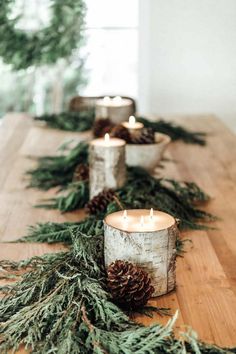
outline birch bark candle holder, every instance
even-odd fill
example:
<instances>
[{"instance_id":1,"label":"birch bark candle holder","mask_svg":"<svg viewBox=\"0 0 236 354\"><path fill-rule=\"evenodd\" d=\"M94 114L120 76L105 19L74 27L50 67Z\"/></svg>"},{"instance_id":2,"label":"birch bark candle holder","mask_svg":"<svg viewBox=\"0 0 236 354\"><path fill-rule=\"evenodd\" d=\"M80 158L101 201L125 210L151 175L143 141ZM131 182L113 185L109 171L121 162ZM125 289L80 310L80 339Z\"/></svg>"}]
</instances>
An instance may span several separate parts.
<instances>
[{"instance_id":1,"label":"birch bark candle holder","mask_svg":"<svg viewBox=\"0 0 236 354\"><path fill-rule=\"evenodd\" d=\"M123 98L119 96L117 96L113 98L107 96L102 99L98 99L96 103L96 118L109 118L113 123L118 124L122 123L124 121L128 120L129 116L133 115L134 113L133 103L131 99L125 98Z\"/></svg>"},{"instance_id":2,"label":"birch bark candle holder","mask_svg":"<svg viewBox=\"0 0 236 354\"><path fill-rule=\"evenodd\" d=\"M106 267L116 260L126 260L139 266L148 272L155 290L153 297L165 294L173 290L176 284L175 268L176 260L176 240L178 233L176 221L172 216L163 212L144 209L132 209L134 210L121 211L110 214L104 219L104 254Z\"/></svg>"},{"instance_id":3,"label":"birch bark candle holder","mask_svg":"<svg viewBox=\"0 0 236 354\"><path fill-rule=\"evenodd\" d=\"M108 133L104 138L95 139L90 142L89 151L89 165L90 187L90 198L92 198L102 191L107 188L116 189L121 187L125 184L126 180L126 170L125 147L126 143L124 140L116 138L110 138Z\"/></svg>"},{"instance_id":4,"label":"birch bark candle holder","mask_svg":"<svg viewBox=\"0 0 236 354\"><path fill-rule=\"evenodd\" d=\"M128 166L138 166L143 168L150 172L152 172L161 160L164 152L171 141L170 136L160 133L155 133L155 144L126 144L126 162Z\"/></svg>"}]
</instances>

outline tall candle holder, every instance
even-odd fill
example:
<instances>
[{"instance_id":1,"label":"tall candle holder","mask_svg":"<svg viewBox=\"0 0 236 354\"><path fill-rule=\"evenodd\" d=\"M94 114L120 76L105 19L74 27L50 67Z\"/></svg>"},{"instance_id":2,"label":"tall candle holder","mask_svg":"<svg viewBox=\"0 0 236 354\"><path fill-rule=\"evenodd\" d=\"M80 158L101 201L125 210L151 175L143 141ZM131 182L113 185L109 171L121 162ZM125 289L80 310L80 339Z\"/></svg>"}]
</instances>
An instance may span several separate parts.
<instances>
[{"instance_id":1,"label":"tall candle holder","mask_svg":"<svg viewBox=\"0 0 236 354\"><path fill-rule=\"evenodd\" d=\"M110 214L104 219L104 245L105 263L107 267L116 260L126 260L139 266L149 273L155 290L153 296L159 296L167 293L173 290L176 284L175 270L176 258L176 241L178 233L178 229L175 219L170 215L163 212L144 209L132 209L134 210L121 211Z\"/></svg>"},{"instance_id":2,"label":"tall candle holder","mask_svg":"<svg viewBox=\"0 0 236 354\"><path fill-rule=\"evenodd\" d=\"M92 198L105 189L116 189L121 187L125 184L126 180L125 147L126 143L124 140L116 138L110 138L108 133L104 138L95 139L90 142L89 155L89 165L90 187L90 198Z\"/></svg>"}]
</instances>

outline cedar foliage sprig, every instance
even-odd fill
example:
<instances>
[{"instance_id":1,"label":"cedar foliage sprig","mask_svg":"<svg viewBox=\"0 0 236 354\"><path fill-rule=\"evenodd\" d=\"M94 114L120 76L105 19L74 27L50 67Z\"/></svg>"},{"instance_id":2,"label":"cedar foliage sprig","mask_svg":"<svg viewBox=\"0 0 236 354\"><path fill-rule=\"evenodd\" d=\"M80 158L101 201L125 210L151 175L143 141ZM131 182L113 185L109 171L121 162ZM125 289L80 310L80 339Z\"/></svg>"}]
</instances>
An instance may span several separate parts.
<instances>
[{"instance_id":1,"label":"cedar foliage sprig","mask_svg":"<svg viewBox=\"0 0 236 354\"><path fill-rule=\"evenodd\" d=\"M177 315L164 326L158 324L146 327L133 322L115 305L111 302L110 297L106 290L106 275L103 265L103 243L101 237L88 236L72 230L73 247L70 251L36 257L26 262L0 262L0 266L6 271L16 271L27 268L20 281L11 285L4 286L0 288L5 295L0 304L0 333L1 337L0 346L1 353L8 353L11 349L17 350L22 343L34 354L45 354L50 352L67 354L92 353L126 354L131 353L149 354L156 353L170 354L183 353L200 353L204 354L211 353L231 353L231 350L224 350L214 346L202 343L187 333L186 338L188 343L175 338L172 328Z\"/></svg>"},{"instance_id":2,"label":"cedar foliage sprig","mask_svg":"<svg viewBox=\"0 0 236 354\"><path fill-rule=\"evenodd\" d=\"M79 231L88 235L93 235L97 236L99 235L103 235L103 220L99 220L97 217L91 216L81 221L77 222L73 222L55 223L54 222L38 223L29 227L28 230L27 236L21 238L15 242L40 242L55 243L62 242L66 244L72 244L71 234L71 230Z\"/></svg>"},{"instance_id":3,"label":"cedar foliage sprig","mask_svg":"<svg viewBox=\"0 0 236 354\"><path fill-rule=\"evenodd\" d=\"M72 211L76 209L78 209L83 208L88 201L89 199L89 189L88 182L86 181L78 181L80 182L75 182L71 183L66 187L64 189L64 193L54 198L48 199L43 202L42 203L35 206L37 208L53 209L57 209L61 211L62 213Z\"/></svg>"},{"instance_id":4,"label":"cedar foliage sprig","mask_svg":"<svg viewBox=\"0 0 236 354\"><path fill-rule=\"evenodd\" d=\"M189 144L196 144L204 146L206 143L205 136L206 138L206 133L202 132L196 132L190 131L187 129L179 125L177 125L171 122L168 122L162 119L155 121L151 121L147 119L142 117L138 117L137 120L138 121L144 124L144 126L148 128L152 128L155 132L158 132L166 134L170 136L173 141L177 140L181 140Z\"/></svg>"},{"instance_id":5,"label":"cedar foliage sprig","mask_svg":"<svg viewBox=\"0 0 236 354\"><path fill-rule=\"evenodd\" d=\"M82 131L90 130L94 122L95 117L95 113L94 109L88 109L86 110L77 111L75 112L71 111L63 112L56 114L46 114L39 116L33 117L37 121L44 121L49 127L62 130L69 131L84 132Z\"/></svg>"},{"instance_id":6,"label":"cedar foliage sprig","mask_svg":"<svg viewBox=\"0 0 236 354\"><path fill-rule=\"evenodd\" d=\"M87 163L88 159L88 143L80 142L74 147L65 155L40 157L38 161L38 165L36 168L29 171L27 173L30 177L29 187L33 187L38 188L43 190L47 190L53 187L58 186L65 186L72 181L73 176L76 166L80 163Z\"/></svg>"}]
</instances>

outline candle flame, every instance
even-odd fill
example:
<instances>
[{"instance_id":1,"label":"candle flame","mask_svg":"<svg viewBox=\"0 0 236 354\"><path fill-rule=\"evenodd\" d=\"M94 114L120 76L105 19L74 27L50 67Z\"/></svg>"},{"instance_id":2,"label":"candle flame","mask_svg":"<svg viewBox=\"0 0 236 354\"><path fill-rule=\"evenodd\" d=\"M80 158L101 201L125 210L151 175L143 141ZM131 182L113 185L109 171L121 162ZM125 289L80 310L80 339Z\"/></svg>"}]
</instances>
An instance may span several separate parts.
<instances>
[{"instance_id":1,"label":"candle flame","mask_svg":"<svg viewBox=\"0 0 236 354\"><path fill-rule=\"evenodd\" d=\"M103 101L105 104L109 104L111 100L109 96L105 96L103 99Z\"/></svg>"},{"instance_id":2,"label":"candle flame","mask_svg":"<svg viewBox=\"0 0 236 354\"><path fill-rule=\"evenodd\" d=\"M123 219L126 220L127 218L127 210L124 210L123 215Z\"/></svg>"},{"instance_id":3,"label":"candle flame","mask_svg":"<svg viewBox=\"0 0 236 354\"><path fill-rule=\"evenodd\" d=\"M150 209L150 215L149 213L150 217L151 221L153 218L153 208Z\"/></svg>"},{"instance_id":4,"label":"candle flame","mask_svg":"<svg viewBox=\"0 0 236 354\"><path fill-rule=\"evenodd\" d=\"M140 224L142 228L144 225L144 217L142 215L140 218Z\"/></svg>"},{"instance_id":5,"label":"candle flame","mask_svg":"<svg viewBox=\"0 0 236 354\"><path fill-rule=\"evenodd\" d=\"M109 143L110 139L110 137L108 133L106 133L104 137L105 143Z\"/></svg>"},{"instance_id":6,"label":"candle flame","mask_svg":"<svg viewBox=\"0 0 236 354\"><path fill-rule=\"evenodd\" d=\"M113 98L113 102L118 105L121 104L122 100L121 96L116 96Z\"/></svg>"},{"instance_id":7,"label":"candle flame","mask_svg":"<svg viewBox=\"0 0 236 354\"><path fill-rule=\"evenodd\" d=\"M129 119L129 123L132 127L133 125L134 127L136 120L134 116L130 116Z\"/></svg>"}]
</instances>

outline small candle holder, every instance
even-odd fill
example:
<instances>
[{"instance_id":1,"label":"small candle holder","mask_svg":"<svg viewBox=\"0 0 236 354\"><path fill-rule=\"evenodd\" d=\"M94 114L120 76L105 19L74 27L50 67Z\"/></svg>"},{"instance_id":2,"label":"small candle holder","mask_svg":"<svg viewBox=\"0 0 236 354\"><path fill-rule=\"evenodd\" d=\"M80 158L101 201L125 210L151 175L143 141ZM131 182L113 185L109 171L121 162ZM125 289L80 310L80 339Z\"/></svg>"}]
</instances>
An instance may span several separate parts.
<instances>
[{"instance_id":1,"label":"small candle holder","mask_svg":"<svg viewBox=\"0 0 236 354\"><path fill-rule=\"evenodd\" d=\"M152 172L161 160L165 150L171 141L171 139L168 135L160 133L155 133L155 144L126 144L126 162L128 166L138 166L143 168L150 172Z\"/></svg>"},{"instance_id":2,"label":"small candle holder","mask_svg":"<svg viewBox=\"0 0 236 354\"><path fill-rule=\"evenodd\" d=\"M136 122L136 120L134 116L130 116L128 121L127 122L123 122L122 125L123 126L127 129L128 129L131 136L136 136L141 134L143 127L144 129L144 124L140 122Z\"/></svg>"},{"instance_id":3,"label":"small candle holder","mask_svg":"<svg viewBox=\"0 0 236 354\"><path fill-rule=\"evenodd\" d=\"M176 281L175 267L176 263L176 241L178 233L177 222L172 216L166 213L159 211L143 209L132 209L134 210L121 211L110 214L104 219L104 247L105 263L106 267L116 260L126 260L139 266L149 273L155 290L153 297L163 295L175 289Z\"/></svg>"},{"instance_id":4,"label":"small candle holder","mask_svg":"<svg viewBox=\"0 0 236 354\"><path fill-rule=\"evenodd\" d=\"M113 123L118 124L119 124L127 120L128 120L129 116L130 116L134 114L134 107L133 102L131 99L127 98L123 98L119 96L113 97L115 98L109 98L111 97L107 96L102 99L98 99L96 102L96 118L109 118Z\"/></svg>"},{"instance_id":5,"label":"small candle holder","mask_svg":"<svg viewBox=\"0 0 236 354\"><path fill-rule=\"evenodd\" d=\"M124 140L116 138L110 138L108 133L104 138L95 139L90 142L89 153L89 162L90 198L92 198L105 189L116 189L121 187L125 184L126 180L125 147L126 143Z\"/></svg>"}]
</instances>

